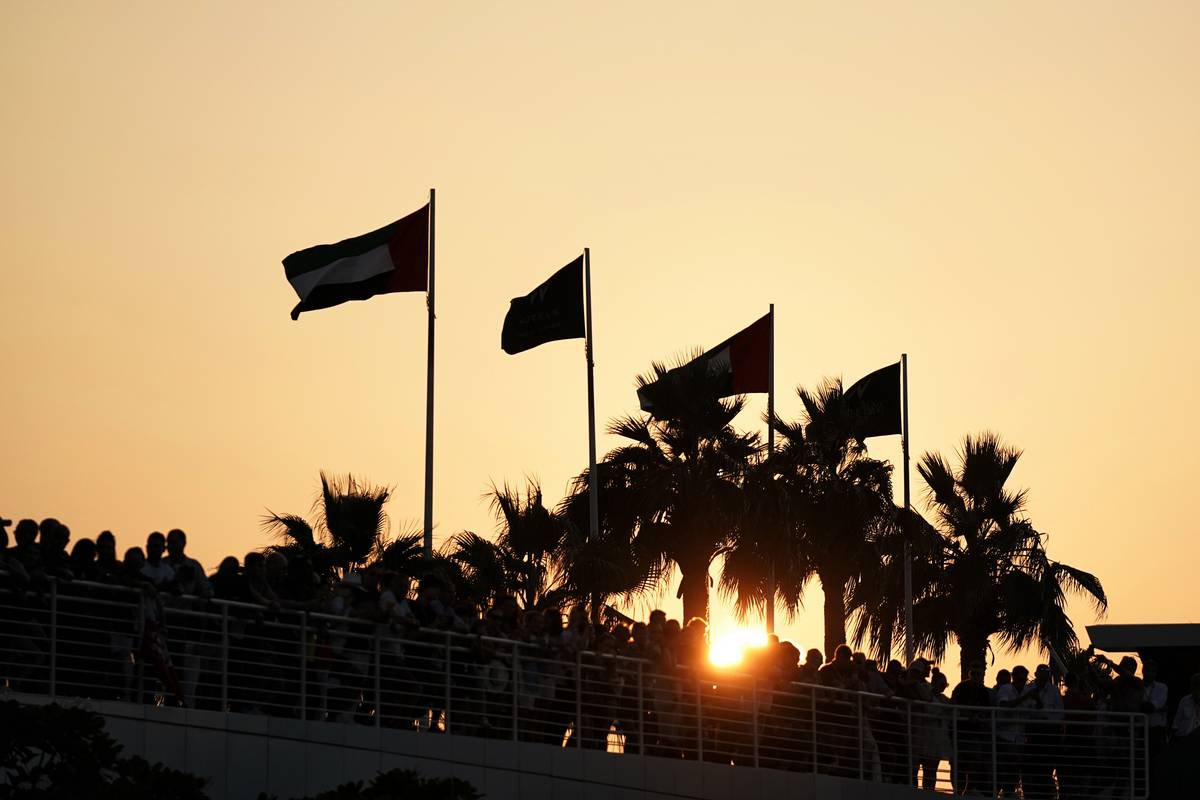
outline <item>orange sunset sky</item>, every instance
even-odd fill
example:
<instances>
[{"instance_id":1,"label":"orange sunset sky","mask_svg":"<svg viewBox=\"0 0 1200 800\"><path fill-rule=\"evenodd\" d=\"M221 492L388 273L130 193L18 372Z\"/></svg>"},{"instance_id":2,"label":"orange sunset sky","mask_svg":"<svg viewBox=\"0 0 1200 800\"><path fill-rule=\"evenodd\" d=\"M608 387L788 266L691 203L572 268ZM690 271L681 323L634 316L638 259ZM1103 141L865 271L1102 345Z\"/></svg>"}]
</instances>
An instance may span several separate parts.
<instances>
[{"instance_id":1,"label":"orange sunset sky","mask_svg":"<svg viewBox=\"0 0 1200 800\"><path fill-rule=\"evenodd\" d=\"M269 543L258 526L264 510L308 512L322 467L395 486L389 510L394 532L418 527L422 516L426 321L422 295L390 295L289 320L294 298L279 261L293 250L369 231L418 207L438 188L436 538L493 528L483 495L489 483L537 476L555 503L588 458L582 342L557 342L512 358L499 350L500 326L510 298L525 293L588 245L592 248L598 421L635 410L634 375L692 346L712 346L777 305L777 407L786 418L800 414L794 387L838 374L850 381L909 352L913 452L953 451L965 433L992 428L1026 451L1012 483L1029 488L1033 524L1048 533L1051 556L1100 574L1111 596L1109 622L1200 621L1194 505L1200 434L1196 304L1200 195L1200 6L1192 2L828 3L54 3L11 0L0 9L0 170L4 259L0 274L0 515L62 518L79 538L112 528L122 550L156 529L184 528L204 565ZM821 642L820 588L783 633L805 648ZM765 397L755 396L737 424L760 430ZM899 437L871 440L871 453L899 462ZM679 614L675 580L649 603ZM1079 630L1094 617L1082 601L1071 606ZM723 602L714 623L729 625Z\"/></svg>"}]
</instances>

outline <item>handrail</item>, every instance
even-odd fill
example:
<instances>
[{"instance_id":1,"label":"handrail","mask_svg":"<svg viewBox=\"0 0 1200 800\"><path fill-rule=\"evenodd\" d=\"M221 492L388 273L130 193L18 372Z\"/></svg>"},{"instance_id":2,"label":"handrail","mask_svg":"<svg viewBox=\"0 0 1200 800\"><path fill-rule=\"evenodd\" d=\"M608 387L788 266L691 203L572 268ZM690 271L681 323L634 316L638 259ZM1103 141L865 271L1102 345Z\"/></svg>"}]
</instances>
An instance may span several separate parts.
<instances>
[{"instance_id":1,"label":"handrail","mask_svg":"<svg viewBox=\"0 0 1200 800\"><path fill-rule=\"evenodd\" d=\"M372 620L337 615L313 610L272 606L191 595L160 593L160 598L176 598L208 603L218 607L239 608L273 614L295 614L339 624L361 625L371 627L390 627L395 623L385 620ZM935 707L940 704L909 698L789 680L785 686L812 688L849 698L866 698L874 700L893 700ZM444 635L473 642L486 642L514 649L537 649L538 645L512 639L423 627L419 631ZM758 682L770 680L753 673L713 667L701 669L686 665L676 665L675 670L694 674L693 679L723 678L727 681L736 677ZM143 595L142 589L120 585L74 579L67 581L48 575L49 583L81 586L128 594L136 598ZM1062 710L1058 713L1093 717L1098 713L1109 717L1138 719L1147 716L1143 713L1098 709L1078 712ZM955 704L955 708L968 712L994 712L1004 719L1008 714L1027 715L1029 710ZM653 667L651 660L618 654L614 654L606 658ZM215 619L221 615L192 608L171 606L170 611L194 616L208 614ZM560 658L523 654L521 659L563 663L571 663ZM428 642L415 641L405 636L395 636L393 641L420 646L437 646ZM644 673L647 677L678 679L678 675L649 671ZM288 623L275 621L271 624L284 625ZM38 595L34 591L26 590L26 594ZM596 654L594 650L581 651Z\"/></svg>"},{"instance_id":2,"label":"handrail","mask_svg":"<svg viewBox=\"0 0 1200 800\"><path fill-rule=\"evenodd\" d=\"M1122 796L1144 797L1148 786L1147 717L1136 712L1015 709L957 705L776 679L746 671L689 666L667 667L646 659L587 650L570 653L516 640L433 628L399 629L394 622L180 595L184 603L154 603L142 588L52 578L46 592L0 589L0 683L18 691L57 696L119 696L141 702L169 702L172 696L203 707L487 736L650 755L823 772L864 780L985 785L996 791L1014 789L1014 770L1031 783L1053 771L1060 782L1074 779L1073 770L1093 773ZM1041 741L1052 741L1057 766L1048 767L1034 756ZM1026 737L1032 755L1013 755Z\"/></svg>"}]
</instances>

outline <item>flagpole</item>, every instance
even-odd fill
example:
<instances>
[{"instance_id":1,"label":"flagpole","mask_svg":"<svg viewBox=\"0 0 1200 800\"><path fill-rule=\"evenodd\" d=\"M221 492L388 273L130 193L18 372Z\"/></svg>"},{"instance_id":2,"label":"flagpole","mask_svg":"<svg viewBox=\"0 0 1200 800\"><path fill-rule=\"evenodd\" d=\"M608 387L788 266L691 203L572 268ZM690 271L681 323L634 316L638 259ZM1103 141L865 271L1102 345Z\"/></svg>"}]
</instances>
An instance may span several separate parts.
<instances>
[{"instance_id":1,"label":"flagpole","mask_svg":"<svg viewBox=\"0 0 1200 800\"><path fill-rule=\"evenodd\" d=\"M774 361L775 357L774 342L774 303L769 305L769 353L768 376L768 469L772 469L770 462L774 448L774 430L773 426L774 414ZM775 598L776 588L775 561L772 557L769 562L768 575L768 590L765 602L765 618L766 632L772 635L775 631Z\"/></svg>"},{"instance_id":2,"label":"flagpole","mask_svg":"<svg viewBox=\"0 0 1200 800\"><path fill-rule=\"evenodd\" d=\"M910 525L910 442L908 396L907 354L902 354L901 362L903 411L902 424L902 439L904 470L903 478L905 515L905 525ZM914 659L913 604L912 581L912 557L910 536L911 525L908 530L904 531L904 584L905 606L905 642L906 664L911 665Z\"/></svg>"},{"instance_id":3,"label":"flagpole","mask_svg":"<svg viewBox=\"0 0 1200 800\"><path fill-rule=\"evenodd\" d=\"M428 329L426 430L425 485L424 504L424 556L427 561L431 561L433 553L433 468L434 394L435 296L435 189L431 188L429 204L428 257L428 288L427 295L428 317Z\"/></svg>"},{"instance_id":4,"label":"flagpole","mask_svg":"<svg viewBox=\"0 0 1200 800\"><path fill-rule=\"evenodd\" d=\"M584 247L584 256L586 328L585 333L585 354L587 370L589 452L589 498L590 502L589 537L593 540L597 539L599 534L597 456L595 417L594 382L593 333L590 269L590 248Z\"/></svg>"}]
</instances>

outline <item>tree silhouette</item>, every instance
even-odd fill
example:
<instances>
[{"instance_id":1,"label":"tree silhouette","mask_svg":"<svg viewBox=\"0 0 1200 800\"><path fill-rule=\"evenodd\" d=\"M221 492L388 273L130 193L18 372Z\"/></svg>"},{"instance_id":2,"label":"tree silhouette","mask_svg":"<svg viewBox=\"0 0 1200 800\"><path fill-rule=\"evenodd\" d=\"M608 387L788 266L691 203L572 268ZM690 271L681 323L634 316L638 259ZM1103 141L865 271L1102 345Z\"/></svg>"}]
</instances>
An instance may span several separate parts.
<instances>
[{"instance_id":1,"label":"tree silhouette","mask_svg":"<svg viewBox=\"0 0 1200 800\"><path fill-rule=\"evenodd\" d=\"M462 531L451 538L444 551L445 557L459 567L464 587L470 595L483 599L494 600L501 595L514 594L523 607L530 608L561 601L566 594L553 558L563 542L564 524L560 517L544 505L542 489L535 481L530 481L523 497L519 491L507 485L492 488L488 495L500 528L494 541L469 531Z\"/></svg>"},{"instance_id":2,"label":"tree silhouette","mask_svg":"<svg viewBox=\"0 0 1200 800\"><path fill-rule=\"evenodd\" d=\"M637 519L629 488L620 484L621 474L610 463L597 464L600 511L598 536L592 537L589 531L590 496L589 473L586 469L573 481L572 490L560 505L559 512L566 525L562 544L554 558L564 578L566 591L573 599L589 608L593 622L599 622L604 608L618 599L628 602L655 589L664 577L662 559L637 538Z\"/></svg>"},{"instance_id":3,"label":"tree silhouette","mask_svg":"<svg viewBox=\"0 0 1200 800\"><path fill-rule=\"evenodd\" d=\"M804 584L812 573L812 566L798 531L799 520L794 517L787 482L781 479L779 457L768 457L765 453L752 462L745 474L742 486L743 506L735 524L731 540L724 552L720 586L722 596L733 600L735 615L741 620L763 614L769 597L777 606L782 604L787 618L793 621L801 609ZM773 598L771 590L772 577L774 581Z\"/></svg>"},{"instance_id":4,"label":"tree silhouette","mask_svg":"<svg viewBox=\"0 0 1200 800\"><path fill-rule=\"evenodd\" d=\"M869 639L877 649L903 633L903 607L896 588L902 584L903 559L898 557L905 535L913 542L914 637L919 649L941 660L951 639L959 644L963 679L970 663L983 660L993 639L1012 650L1036 644L1044 654L1052 649L1066 659L1078 646L1078 639L1065 608L1069 592L1090 598L1097 613L1105 612L1108 600L1098 577L1047 557L1044 534L1034 529L1026 514L1027 491L1005 488L1022 452L1004 444L995 433L965 437L956 468L938 453L925 453L917 468L926 486L926 498L936 520L933 524L911 514L881 546L887 554L877 579L859 584L851 603L863 611L856 634L857 640Z\"/></svg>"},{"instance_id":5,"label":"tree silhouette","mask_svg":"<svg viewBox=\"0 0 1200 800\"><path fill-rule=\"evenodd\" d=\"M741 505L740 478L758 447L757 435L737 433L730 424L744 406L744 397L720 398L726 381L687 358L676 371L660 363L653 363L651 372L638 378L639 389L660 382L653 414L622 417L610 422L607 430L628 441L608 454L600 466L601 512L615 536L628 536L630 559L637 559L648 576L665 573L671 566L679 569L685 618L708 618L709 566L728 540Z\"/></svg>"},{"instance_id":6,"label":"tree silhouette","mask_svg":"<svg viewBox=\"0 0 1200 800\"><path fill-rule=\"evenodd\" d=\"M738 610L760 609L766 597L766 569L774 565L778 597L791 615L799 608L804 588L813 576L820 581L824 594L824 649L827 657L846 640L847 596L853 586L879 562L874 542L895 523L890 463L870 458L863 443L854 436L853 418L844 404L841 380L826 380L815 390L797 388L804 410L803 420L793 424L776 417L773 424L782 441L778 451L751 471L745 494L747 504L725 562L722 579L723 590L738 597Z\"/></svg>"},{"instance_id":7,"label":"tree silhouette","mask_svg":"<svg viewBox=\"0 0 1200 800\"><path fill-rule=\"evenodd\" d=\"M1 700L0 705L0 797L70 800L84 797L102 800L206 800L204 779L134 756L122 756L122 747L105 729L105 718L84 708L57 705L23 705L14 700Z\"/></svg>"},{"instance_id":8,"label":"tree silhouette","mask_svg":"<svg viewBox=\"0 0 1200 800\"><path fill-rule=\"evenodd\" d=\"M374 557L381 557L387 549L388 518L383 508L390 496L389 488L374 486L349 474L341 480L320 471L321 490L313 506L316 524L311 524L299 515L268 513L263 522L264 528L276 536L278 543L274 548L288 556L301 555L306 557L316 572L324 578L362 566Z\"/></svg>"}]
</instances>

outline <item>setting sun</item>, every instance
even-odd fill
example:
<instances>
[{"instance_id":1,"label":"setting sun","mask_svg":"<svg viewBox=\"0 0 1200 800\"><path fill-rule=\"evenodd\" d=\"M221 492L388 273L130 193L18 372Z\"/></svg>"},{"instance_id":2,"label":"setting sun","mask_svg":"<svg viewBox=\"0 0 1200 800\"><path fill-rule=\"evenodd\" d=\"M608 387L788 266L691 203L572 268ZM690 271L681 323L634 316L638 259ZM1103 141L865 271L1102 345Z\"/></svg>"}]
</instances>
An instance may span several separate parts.
<instances>
[{"instance_id":1,"label":"setting sun","mask_svg":"<svg viewBox=\"0 0 1200 800\"><path fill-rule=\"evenodd\" d=\"M764 647L767 643L767 634L762 630L746 628L733 628L714 636L710 644L709 659L712 664L719 667L733 666L740 663L743 659L746 650Z\"/></svg>"}]
</instances>

